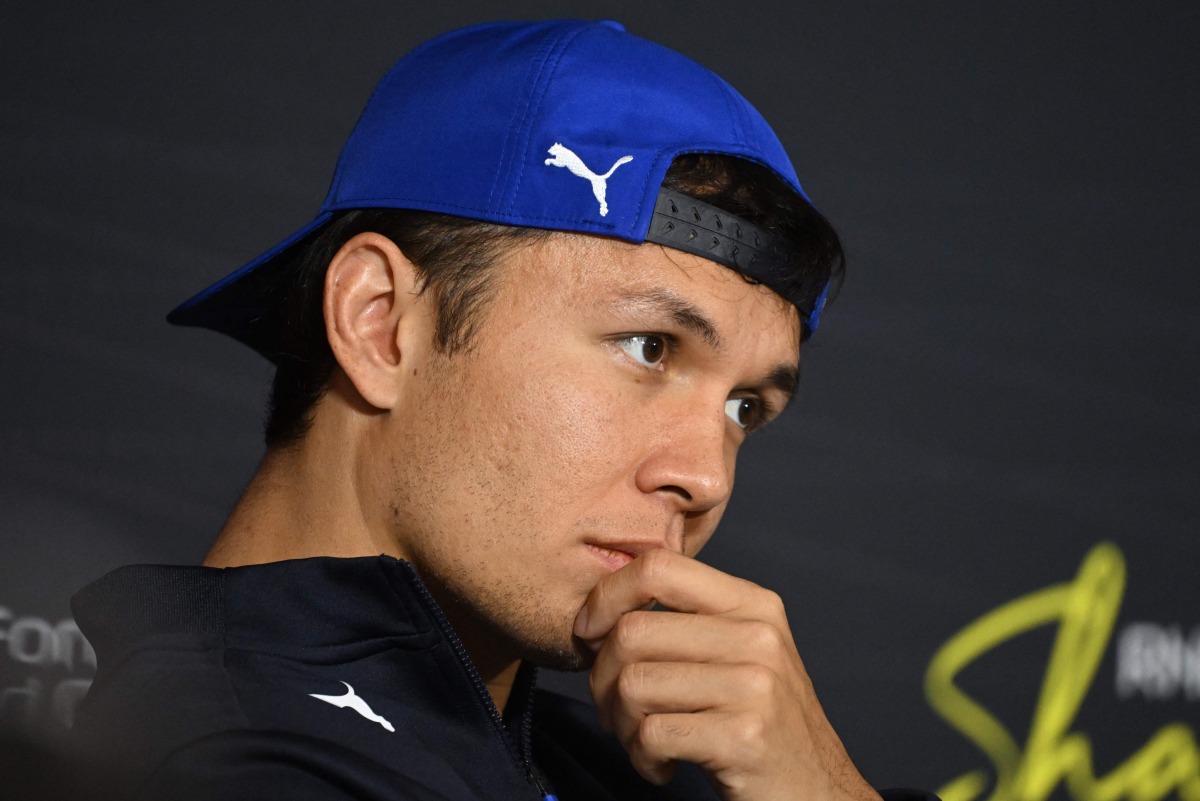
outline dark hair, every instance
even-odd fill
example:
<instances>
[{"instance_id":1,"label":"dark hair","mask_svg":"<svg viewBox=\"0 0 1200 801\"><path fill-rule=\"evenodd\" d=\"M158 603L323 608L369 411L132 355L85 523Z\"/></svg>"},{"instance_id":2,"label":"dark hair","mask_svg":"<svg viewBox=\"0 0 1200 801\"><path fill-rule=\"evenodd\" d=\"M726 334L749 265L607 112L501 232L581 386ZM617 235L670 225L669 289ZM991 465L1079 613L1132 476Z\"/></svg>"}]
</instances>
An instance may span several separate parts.
<instances>
[{"instance_id":1,"label":"dark hair","mask_svg":"<svg viewBox=\"0 0 1200 801\"><path fill-rule=\"evenodd\" d=\"M283 297L271 325L277 325L279 348L265 428L267 447L285 447L304 437L336 363L327 339L323 310L324 276L330 261L344 244L359 233L372 231L391 239L417 268L422 292L432 292L436 312L435 347L449 355L470 347L483 309L491 295L494 262L510 248L546 236L545 229L506 226L412 209L370 209L347 210L324 227L281 274ZM705 154L689 154L675 158L662 185L700 199L765 228L788 243L796 258L790 285L812 300L830 280L839 286L844 272L844 257L839 238L829 222L770 169L748 160Z\"/></svg>"}]
</instances>

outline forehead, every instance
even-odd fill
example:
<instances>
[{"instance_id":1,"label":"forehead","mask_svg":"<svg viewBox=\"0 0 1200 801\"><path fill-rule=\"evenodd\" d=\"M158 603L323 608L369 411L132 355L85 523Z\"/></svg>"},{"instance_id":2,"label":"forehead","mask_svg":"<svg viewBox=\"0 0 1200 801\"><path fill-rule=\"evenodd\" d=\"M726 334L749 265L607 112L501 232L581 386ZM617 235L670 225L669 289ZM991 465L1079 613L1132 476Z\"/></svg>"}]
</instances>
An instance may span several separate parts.
<instances>
[{"instance_id":1,"label":"forehead","mask_svg":"<svg viewBox=\"0 0 1200 801\"><path fill-rule=\"evenodd\" d=\"M799 346L801 328L799 314L794 305L765 286L753 282L736 271L703 258L652 243L637 244L585 234L553 232L542 238L513 250L501 260L504 266L502 282L518 293L534 293L547 304L553 301L596 310L619 307L632 311L669 311L673 307L682 312L684 302L720 322L731 334L748 327L767 327L777 334L783 334L794 354Z\"/></svg>"}]
</instances>

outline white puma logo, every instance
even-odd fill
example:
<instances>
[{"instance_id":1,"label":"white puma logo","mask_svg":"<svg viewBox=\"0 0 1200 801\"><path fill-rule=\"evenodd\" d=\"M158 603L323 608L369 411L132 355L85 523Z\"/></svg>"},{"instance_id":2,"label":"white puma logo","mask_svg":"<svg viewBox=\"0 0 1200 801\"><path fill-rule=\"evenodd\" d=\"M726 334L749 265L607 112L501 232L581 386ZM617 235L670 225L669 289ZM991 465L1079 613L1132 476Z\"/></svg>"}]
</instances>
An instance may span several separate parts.
<instances>
[{"instance_id":1,"label":"white puma logo","mask_svg":"<svg viewBox=\"0 0 1200 801\"><path fill-rule=\"evenodd\" d=\"M390 722L373 712L366 702L360 697L356 695L352 686L343 681L342 683L347 689L347 694L340 696L332 696L316 694L310 694L310 696L326 702L340 708L350 708L368 720L379 723L386 730L394 733L395 729Z\"/></svg>"},{"instance_id":2,"label":"white puma logo","mask_svg":"<svg viewBox=\"0 0 1200 801\"><path fill-rule=\"evenodd\" d=\"M608 212L608 206L606 200L607 180L618 167L633 160L632 156L624 156L618 159L606 173L598 175L589 169L575 153L560 143L555 142L548 150L552 157L543 162L548 166L565 167L574 175L585 179L590 182L594 196L599 203L599 212L601 216L606 216Z\"/></svg>"}]
</instances>

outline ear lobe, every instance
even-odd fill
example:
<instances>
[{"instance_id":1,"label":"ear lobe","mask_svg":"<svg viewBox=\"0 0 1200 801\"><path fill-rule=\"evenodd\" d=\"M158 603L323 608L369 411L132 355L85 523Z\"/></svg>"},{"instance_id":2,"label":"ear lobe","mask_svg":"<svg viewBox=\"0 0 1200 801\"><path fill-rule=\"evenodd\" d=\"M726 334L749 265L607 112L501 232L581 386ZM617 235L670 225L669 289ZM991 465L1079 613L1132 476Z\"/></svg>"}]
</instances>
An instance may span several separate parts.
<instances>
[{"instance_id":1,"label":"ear lobe","mask_svg":"<svg viewBox=\"0 0 1200 801\"><path fill-rule=\"evenodd\" d=\"M416 268L390 239L372 231L351 238L333 257L326 273L323 308L328 339L334 356L344 372L366 402L379 409L391 409L398 401L400 381L412 353L407 352L417 343L410 324L422 299Z\"/></svg>"}]
</instances>

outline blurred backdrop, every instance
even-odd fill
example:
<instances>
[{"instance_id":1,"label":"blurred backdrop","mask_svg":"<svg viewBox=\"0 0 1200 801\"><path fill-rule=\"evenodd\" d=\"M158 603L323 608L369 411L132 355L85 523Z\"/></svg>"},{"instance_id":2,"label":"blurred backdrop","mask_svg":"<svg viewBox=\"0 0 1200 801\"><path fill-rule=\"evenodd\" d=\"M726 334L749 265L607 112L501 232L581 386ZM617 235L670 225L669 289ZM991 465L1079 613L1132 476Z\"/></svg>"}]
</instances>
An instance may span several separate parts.
<instances>
[{"instance_id":1,"label":"blurred backdrop","mask_svg":"<svg viewBox=\"0 0 1200 801\"><path fill-rule=\"evenodd\" d=\"M809 193L845 236L849 279L804 358L802 394L781 423L743 449L734 504L704 559L780 592L821 699L857 764L875 784L940 788L946 800L1200 798L1200 403L1200 197L1200 7L1193 3L788 3L390 2L297 0L253 3L56 3L0 11L0 415L0 726L10 740L60 737L89 682L95 659L70 620L69 595L120 563L197 563L258 461L268 365L255 354L214 333L166 327L164 312L311 219L324 195L337 153L378 76L412 45L454 26L497 18L609 17L722 73L774 123ZM552 676L554 686L580 693L578 679Z\"/></svg>"}]
</instances>

